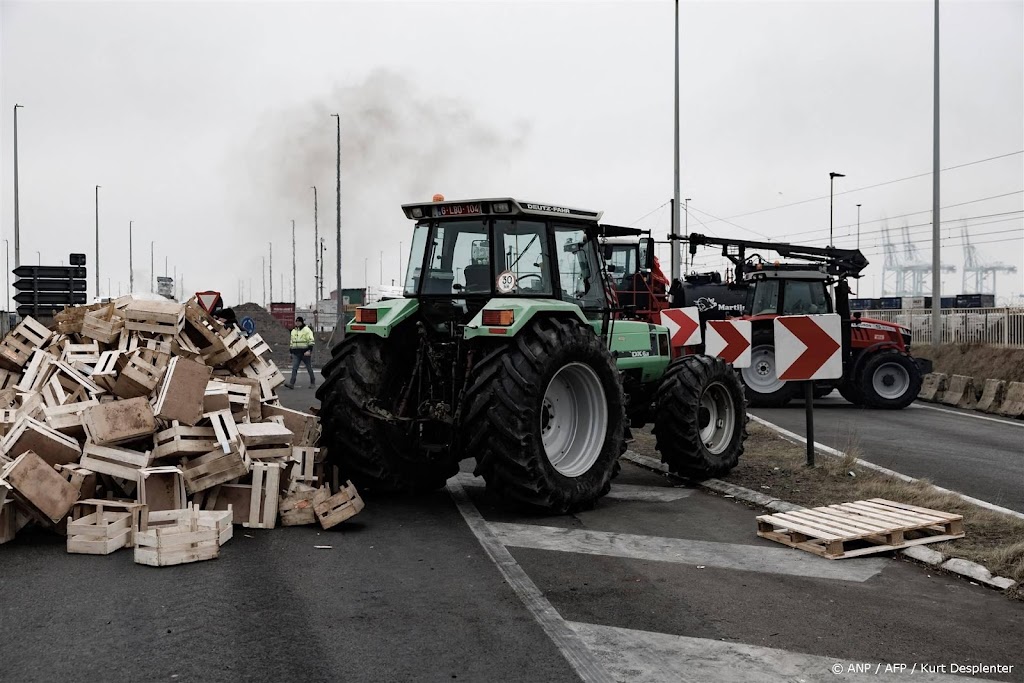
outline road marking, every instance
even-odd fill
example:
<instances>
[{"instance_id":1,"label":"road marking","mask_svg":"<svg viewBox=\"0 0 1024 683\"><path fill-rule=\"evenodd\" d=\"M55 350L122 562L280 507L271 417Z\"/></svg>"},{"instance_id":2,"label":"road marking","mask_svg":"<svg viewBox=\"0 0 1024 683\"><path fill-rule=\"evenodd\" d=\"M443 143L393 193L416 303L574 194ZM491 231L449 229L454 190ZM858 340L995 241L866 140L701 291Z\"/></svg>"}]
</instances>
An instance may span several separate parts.
<instances>
[{"instance_id":1,"label":"road marking","mask_svg":"<svg viewBox=\"0 0 1024 683\"><path fill-rule=\"evenodd\" d=\"M613 483L612 488L604 498L648 502L671 502L689 497L697 490L693 488L666 486L653 486L618 484ZM457 477L460 483L464 486L476 488L481 488L485 486L483 479L466 472L460 472Z\"/></svg>"},{"instance_id":2,"label":"road marking","mask_svg":"<svg viewBox=\"0 0 1024 683\"><path fill-rule=\"evenodd\" d=\"M733 683L740 681L865 681L869 675L871 681L905 683L910 672L910 662L903 673L885 672L885 665L872 662L871 671L854 673L858 669L850 667L866 663L745 644L643 631L617 627L569 622L570 626L616 678L633 683L664 683L668 681L700 681L704 683ZM934 683L957 683L984 679L925 673L918 669L910 680ZM835 665L841 666L839 675L832 671Z\"/></svg>"},{"instance_id":3,"label":"road marking","mask_svg":"<svg viewBox=\"0 0 1024 683\"><path fill-rule=\"evenodd\" d=\"M605 532L591 530L504 523L489 523L490 528L497 540L507 546L644 560L648 560L805 577L864 582L876 575L889 563L889 559L873 558L845 560L841 562L822 562L818 556L782 548Z\"/></svg>"},{"instance_id":4,"label":"road marking","mask_svg":"<svg viewBox=\"0 0 1024 683\"><path fill-rule=\"evenodd\" d=\"M447 488L459 511L484 550L523 603L583 681L599 683L614 683L614 679L547 599L501 542L497 540L490 527L469 498L457 476L448 481Z\"/></svg>"},{"instance_id":5,"label":"road marking","mask_svg":"<svg viewBox=\"0 0 1024 683\"><path fill-rule=\"evenodd\" d=\"M954 491L938 486L930 484L934 490L955 495L967 502L989 510L1024 519L1024 513L1006 508ZM787 439L802 444L806 444L806 438L751 413L747 413L751 419L774 430ZM916 482L920 480L859 458L855 462L862 466L907 482ZM814 445L815 449L829 455L837 457L845 457L845 453L816 441Z\"/></svg>"},{"instance_id":6,"label":"road marking","mask_svg":"<svg viewBox=\"0 0 1024 683\"><path fill-rule=\"evenodd\" d=\"M1011 421L1003 419L963 412L942 408L936 406L922 405L918 403L914 403L909 406L915 409L923 409L936 411L974 419L989 421L1011 426L1024 428L1024 421Z\"/></svg>"}]
</instances>

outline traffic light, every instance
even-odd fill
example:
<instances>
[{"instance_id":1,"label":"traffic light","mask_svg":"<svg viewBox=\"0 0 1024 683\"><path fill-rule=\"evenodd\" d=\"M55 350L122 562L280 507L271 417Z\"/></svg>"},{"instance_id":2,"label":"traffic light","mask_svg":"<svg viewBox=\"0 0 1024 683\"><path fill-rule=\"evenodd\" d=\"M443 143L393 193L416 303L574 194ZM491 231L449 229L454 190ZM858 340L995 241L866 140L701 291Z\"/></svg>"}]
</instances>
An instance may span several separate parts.
<instances>
[{"instance_id":1,"label":"traffic light","mask_svg":"<svg viewBox=\"0 0 1024 683\"><path fill-rule=\"evenodd\" d=\"M18 303L17 312L20 316L51 317L65 307L85 303L87 290L85 260L85 254L70 254L69 266L32 266L24 265L14 269L13 273L18 278L13 285L18 292L14 297L14 301Z\"/></svg>"}]
</instances>

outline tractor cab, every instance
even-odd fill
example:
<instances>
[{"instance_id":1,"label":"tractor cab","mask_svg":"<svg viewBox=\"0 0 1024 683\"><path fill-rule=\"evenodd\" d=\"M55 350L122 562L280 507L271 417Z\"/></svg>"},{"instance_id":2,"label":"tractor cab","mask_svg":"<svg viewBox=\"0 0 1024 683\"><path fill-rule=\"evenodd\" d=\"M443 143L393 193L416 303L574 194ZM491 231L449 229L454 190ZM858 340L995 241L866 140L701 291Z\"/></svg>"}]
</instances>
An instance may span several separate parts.
<instances>
[{"instance_id":1,"label":"tractor cab","mask_svg":"<svg viewBox=\"0 0 1024 683\"><path fill-rule=\"evenodd\" d=\"M745 313L753 318L764 316L793 315L809 315L835 312L831 296L828 291L829 277L826 273L811 269L804 265L793 267L786 264L779 264L747 272L747 280L752 283L747 290L747 300L745 306Z\"/></svg>"}]
</instances>

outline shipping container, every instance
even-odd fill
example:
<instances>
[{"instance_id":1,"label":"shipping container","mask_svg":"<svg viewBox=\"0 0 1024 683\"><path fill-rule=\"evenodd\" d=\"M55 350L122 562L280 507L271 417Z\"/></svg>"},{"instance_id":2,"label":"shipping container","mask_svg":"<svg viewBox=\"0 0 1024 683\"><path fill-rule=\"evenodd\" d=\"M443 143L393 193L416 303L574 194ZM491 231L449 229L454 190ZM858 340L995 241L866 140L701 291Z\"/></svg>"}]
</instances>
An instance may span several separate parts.
<instances>
[{"instance_id":1,"label":"shipping container","mask_svg":"<svg viewBox=\"0 0 1024 683\"><path fill-rule=\"evenodd\" d=\"M962 294L956 296L956 308L991 308L995 306L995 299L994 294Z\"/></svg>"},{"instance_id":2,"label":"shipping container","mask_svg":"<svg viewBox=\"0 0 1024 683\"><path fill-rule=\"evenodd\" d=\"M885 310L896 310L901 309L903 302L902 297L884 297L878 300L878 308Z\"/></svg>"},{"instance_id":3,"label":"shipping container","mask_svg":"<svg viewBox=\"0 0 1024 683\"><path fill-rule=\"evenodd\" d=\"M295 303L276 302L270 302L270 314L275 320L286 327L290 328L294 321L296 314Z\"/></svg>"},{"instance_id":4,"label":"shipping container","mask_svg":"<svg viewBox=\"0 0 1024 683\"><path fill-rule=\"evenodd\" d=\"M956 308L956 296L945 296L940 298L940 304L941 308Z\"/></svg>"},{"instance_id":5,"label":"shipping container","mask_svg":"<svg viewBox=\"0 0 1024 683\"><path fill-rule=\"evenodd\" d=\"M914 297L902 297L902 307L904 310L923 309L930 308L932 304L932 297L928 296L927 297L918 296Z\"/></svg>"},{"instance_id":6,"label":"shipping container","mask_svg":"<svg viewBox=\"0 0 1024 683\"><path fill-rule=\"evenodd\" d=\"M850 310L869 310L872 308L873 300L869 298L859 298L855 299L850 299Z\"/></svg>"}]
</instances>

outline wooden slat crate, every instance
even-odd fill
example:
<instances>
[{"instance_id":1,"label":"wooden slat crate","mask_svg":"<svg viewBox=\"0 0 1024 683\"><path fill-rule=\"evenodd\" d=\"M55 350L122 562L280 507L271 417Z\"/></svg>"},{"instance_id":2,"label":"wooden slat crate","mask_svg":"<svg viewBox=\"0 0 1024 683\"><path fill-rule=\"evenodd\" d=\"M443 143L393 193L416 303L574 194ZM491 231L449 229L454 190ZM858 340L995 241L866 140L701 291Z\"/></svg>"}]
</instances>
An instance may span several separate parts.
<instances>
[{"instance_id":1,"label":"wooden slat crate","mask_svg":"<svg viewBox=\"0 0 1024 683\"><path fill-rule=\"evenodd\" d=\"M208 356L206 361L213 366L226 366L234 372L240 370L256 360L255 356L249 346L245 337L239 334L236 329L232 329L222 334L223 350Z\"/></svg>"},{"instance_id":2,"label":"wooden slat crate","mask_svg":"<svg viewBox=\"0 0 1024 683\"><path fill-rule=\"evenodd\" d=\"M246 454L245 447L239 439L231 443L231 450L226 452L219 448L207 454L187 460L183 459L180 466L184 476L186 489L189 494L194 494L217 485L226 483L247 474L252 464Z\"/></svg>"},{"instance_id":3,"label":"wooden slat crate","mask_svg":"<svg viewBox=\"0 0 1024 683\"><path fill-rule=\"evenodd\" d=\"M151 451L142 452L116 447L98 445L87 441L80 462L82 466L99 473L103 473L137 483L140 469L148 467L152 464L153 459Z\"/></svg>"},{"instance_id":4,"label":"wooden slat crate","mask_svg":"<svg viewBox=\"0 0 1024 683\"><path fill-rule=\"evenodd\" d=\"M31 317L27 317L0 342L0 367L13 371L20 371L28 362L30 357L37 348L44 347L54 334L49 329Z\"/></svg>"},{"instance_id":5,"label":"wooden slat crate","mask_svg":"<svg viewBox=\"0 0 1024 683\"><path fill-rule=\"evenodd\" d=\"M276 527L281 480L281 476L284 466L278 463L253 463L249 516L248 520L242 523L244 527L270 529Z\"/></svg>"},{"instance_id":6,"label":"wooden slat crate","mask_svg":"<svg viewBox=\"0 0 1024 683\"><path fill-rule=\"evenodd\" d=\"M0 476L16 499L41 519L56 524L66 517L72 506L79 497L79 492L53 468L32 451L25 451L0 471Z\"/></svg>"},{"instance_id":7,"label":"wooden slat crate","mask_svg":"<svg viewBox=\"0 0 1024 683\"><path fill-rule=\"evenodd\" d=\"M15 504L13 499L0 503L0 544L6 543L14 539L17 530L16 523L16 515Z\"/></svg>"},{"instance_id":8,"label":"wooden slat crate","mask_svg":"<svg viewBox=\"0 0 1024 683\"><path fill-rule=\"evenodd\" d=\"M154 406L154 411L158 418L178 422L185 425L193 426L202 418L205 392L213 369L199 363L182 358L175 357L171 359L161 384Z\"/></svg>"},{"instance_id":9,"label":"wooden slat crate","mask_svg":"<svg viewBox=\"0 0 1024 683\"><path fill-rule=\"evenodd\" d=\"M260 461L289 460L293 454L291 443L293 438L292 432L285 427L271 423L252 423L248 424L237 424L236 428L246 448L251 459Z\"/></svg>"},{"instance_id":10,"label":"wooden slat crate","mask_svg":"<svg viewBox=\"0 0 1024 683\"><path fill-rule=\"evenodd\" d=\"M216 380L210 380L204 391L202 406L203 413L208 413L231 410L231 403L227 384Z\"/></svg>"},{"instance_id":11,"label":"wooden slat crate","mask_svg":"<svg viewBox=\"0 0 1024 683\"><path fill-rule=\"evenodd\" d=\"M106 510L100 510L69 521L67 525L67 553L106 555L128 546L133 533L131 513Z\"/></svg>"},{"instance_id":12,"label":"wooden slat crate","mask_svg":"<svg viewBox=\"0 0 1024 683\"><path fill-rule=\"evenodd\" d=\"M275 390L286 381L284 376L273 361L257 357L255 361L244 368L242 372L245 376L259 381L261 390L261 399L266 402L277 398Z\"/></svg>"},{"instance_id":13,"label":"wooden slat crate","mask_svg":"<svg viewBox=\"0 0 1024 683\"><path fill-rule=\"evenodd\" d=\"M351 481L346 481L346 485L339 492L314 506L315 513L323 528L329 529L359 513L364 507L364 503Z\"/></svg>"},{"instance_id":14,"label":"wooden slat crate","mask_svg":"<svg viewBox=\"0 0 1024 683\"><path fill-rule=\"evenodd\" d=\"M75 363L84 363L88 365L94 365L98 362L101 351L99 344L95 342L83 344L77 344L69 343L64 346L60 360L73 365Z\"/></svg>"},{"instance_id":15,"label":"wooden slat crate","mask_svg":"<svg viewBox=\"0 0 1024 683\"><path fill-rule=\"evenodd\" d=\"M186 520L173 525L153 527L136 534L134 562L151 566L167 566L213 559L219 557L219 534L217 529L200 525L198 510L193 509Z\"/></svg>"},{"instance_id":16,"label":"wooden slat crate","mask_svg":"<svg viewBox=\"0 0 1024 683\"><path fill-rule=\"evenodd\" d=\"M12 459L25 452L31 450L49 465L66 464L78 461L82 451L77 441L30 417L20 417L0 443L0 452Z\"/></svg>"},{"instance_id":17,"label":"wooden slat crate","mask_svg":"<svg viewBox=\"0 0 1024 683\"><path fill-rule=\"evenodd\" d=\"M95 497L98 480L97 473L78 464L66 464L64 465L56 465L54 469L80 493L79 497L83 499L90 499Z\"/></svg>"},{"instance_id":18,"label":"wooden slat crate","mask_svg":"<svg viewBox=\"0 0 1024 683\"><path fill-rule=\"evenodd\" d=\"M229 386L229 406L238 421L243 408L240 404L240 397L242 392L232 393L231 385L248 388L248 404L245 408L245 422L260 422L262 417L260 385L258 380L244 377L222 377L219 381Z\"/></svg>"},{"instance_id":19,"label":"wooden slat crate","mask_svg":"<svg viewBox=\"0 0 1024 683\"><path fill-rule=\"evenodd\" d=\"M168 510L179 510L185 508L188 503L187 499L183 473L179 468L167 466L141 468L139 474L137 500L146 505L150 513Z\"/></svg>"},{"instance_id":20,"label":"wooden slat crate","mask_svg":"<svg viewBox=\"0 0 1024 683\"><path fill-rule=\"evenodd\" d=\"M124 308L125 328L130 331L142 332L175 336L181 331L184 319L184 306L176 302L168 301L134 300Z\"/></svg>"},{"instance_id":21,"label":"wooden slat crate","mask_svg":"<svg viewBox=\"0 0 1024 683\"><path fill-rule=\"evenodd\" d=\"M297 446L292 448L292 461L297 464L292 473L292 481L311 484L317 481L314 471L320 449L306 446Z\"/></svg>"},{"instance_id":22,"label":"wooden slat crate","mask_svg":"<svg viewBox=\"0 0 1024 683\"><path fill-rule=\"evenodd\" d=\"M156 388L162 378L169 359L167 355L159 352L146 349L139 349L119 358L118 376L112 390L115 395L124 399L150 395Z\"/></svg>"},{"instance_id":23,"label":"wooden slat crate","mask_svg":"<svg viewBox=\"0 0 1024 683\"><path fill-rule=\"evenodd\" d=\"M87 409L100 404L95 398L53 407L43 407L43 414L46 424L52 429L75 439L85 439L85 434L82 419L82 414Z\"/></svg>"},{"instance_id":24,"label":"wooden slat crate","mask_svg":"<svg viewBox=\"0 0 1024 683\"><path fill-rule=\"evenodd\" d=\"M122 351L112 350L101 353L99 358L90 377L94 383L107 391L111 391L116 383L118 373L118 369L122 364L119 359L124 355Z\"/></svg>"},{"instance_id":25,"label":"wooden slat crate","mask_svg":"<svg viewBox=\"0 0 1024 683\"><path fill-rule=\"evenodd\" d=\"M83 319L81 335L86 338L105 344L111 344L118 340L124 324L123 318L117 313L112 303L100 309L87 313Z\"/></svg>"},{"instance_id":26,"label":"wooden slat crate","mask_svg":"<svg viewBox=\"0 0 1024 683\"><path fill-rule=\"evenodd\" d=\"M315 513L315 506L321 503L331 496L327 487L315 488L301 484L296 484L280 500L279 506L280 522L282 527L315 524L317 520Z\"/></svg>"},{"instance_id":27,"label":"wooden slat crate","mask_svg":"<svg viewBox=\"0 0 1024 683\"><path fill-rule=\"evenodd\" d=\"M202 455L210 452L219 447L213 427L195 427L182 425L174 420L171 427L157 433L154 437L154 459L160 459L192 455Z\"/></svg>"},{"instance_id":28,"label":"wooden slat crate","mask_svg":"<svg viewBox=\"0 0 1024 683\"><path fill-rule=\"evenodd\" d=\"M248 521L251 501L252 488L251 484L224 484L199 492L192 496L192 502L204 510L213 511L225 511L231 509L233 513L233 524L242 524Z\"/></svg>"},{"instance_id":29,"label":"wooden slat crate","mask_svg":"<svg viewBox=\"0 0 1024 683\"><path fill-rule=\"evenodd\" d=\"M218 544L222 546L233 537L233 524L234 512L232 507L229 503L226 510L198 510L198 519L200 527L216 529L218 535ZM157 511L150 511L147 518L143 524L143 530L158 527L185 523L195 507L193 503L189 503L185 509L180 509Z\"/></svg>"},{"instance_id":30,"label":"wooden slat crate","mask_svg":"<svg viewBox=\"0 0 1024 683\"><path fill-rule=\"evenodd\" d=\"M44 350L36 349L32 354L25 368L20 381L15 385L16 389L23 392L40 390L56 370L56 359L51 354Z\"/></svg>"},{"instance_id":31,"label":"wooden slat crate","mask_svg":"<svg viewBox=\"0 0 1024 683\"><path fill-rule=\"evenodd\" d=\"M113 445L135 441L155 433L156 429L156 422L152 407L145 396L97 405L88 409L83 412L83 425L90 440L99 445Z\"/></svg>"},{"instance_id":32,"label":"wooden slat crate","mask_svg":"<svg viewBox=\"0 0 1024 683\"><path fill-rule=\"evenodd\" d=\"M283 417L285 426L294 434L292 446L315 446L319 435L319 428L316 416L299 411L268 403L264 403L262 407L262 415L265 422L269 417L278 416Z\"/></svg>"},{"instance_id":33,"label":"wooden slat crate","mask_svg":"<svg viewBox=\"0 0 1024 683\"><path fill-rule=\"evenodd\" d=\"M264 359L272 353L272 349L262 337L258 334L253 334L246 340L254 356Z\"/></svg>"},{"instance_id":34,"label":"wooden slat crate","mask_svg":"<svg viewBox=\"0 0 1024 683\"><path fill-rule=\"evenodd\" d=\"M14 388L19 381L19 373L0 368L0 391Z\"/></svg>"},{"instance_id":35,"label":"wooden slat crate","mask_svg":"<svg viewBox=\"0 0 1024 683\"><path fill-rule=\"evenodd\" d=\"M142 520L147 512L145 505L134 501L126 500L113 500L92 498L78 501L73 507L69 524L77 520L92 514L103 513L110 511L125 513L129 514L129 524L130 532L126 540L125 547L134 547L135 535L141 527Z\"/></svg>"},{"instance_id":36,"label":"wooden slat crate","mask_svg":"<svg viewBox=\"0 0 1024 683\"><path fill-rule=\"evenodd\" d=\"M759 536L831 559L843 559L919 545L961 538L965 535L961 515L932 510L877 498L863 501L799 510L757 517Z\"/></svg>"}]
</instances>

